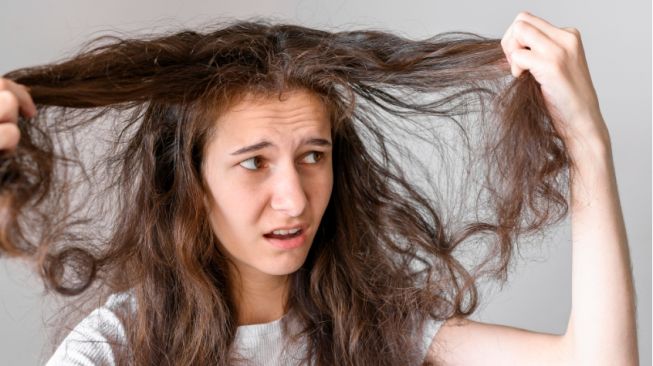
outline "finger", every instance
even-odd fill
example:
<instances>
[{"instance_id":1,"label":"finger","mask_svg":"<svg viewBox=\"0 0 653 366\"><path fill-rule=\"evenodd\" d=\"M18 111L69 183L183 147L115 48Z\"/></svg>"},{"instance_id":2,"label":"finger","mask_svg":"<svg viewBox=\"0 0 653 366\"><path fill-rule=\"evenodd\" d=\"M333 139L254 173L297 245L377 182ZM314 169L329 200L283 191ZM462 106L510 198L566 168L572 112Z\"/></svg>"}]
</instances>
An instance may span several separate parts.
<instances>
[{"instance_id":1,"label":"finger","mask_svg":"<svg viewBox=\"0 0 653 366\"><path fill-rule=\"evenodd\" d=\"M577 33L579 32L577 28L571 27L565 27L560 29L563 30L569 33Z\"/></svg>"},{"instance_id":2,"label":"finger","mask_svg":"<svg viewBox=\"0 0 653 366\"><path fill-rule=\"evenodd\" d=\"M20 104L21 110L26 117L30 118L36 116L37 112L37 108L29 92L29 90L26 86L17 84L18 88L16 91Z\"/></svg>"},{"instance_id":3,"label":"finger","mask_svg":"<svg viewBox=\"0 0 653 366\"><path fill-rule=\"evenodd\" d=\"M521 20L526 21L539 29L546 35L551 39L555 39L561 35L563 31L559 28L553 25L547 21L528 12L520 12L517 16L515 20Z\"/></svg>"},{"instance_id":4,"label":"finger","mask_svg":"<svg viewBox=\"0 0 653 366\"><path fill-rule=\"evenodd\" d=\"M20 131L16 125L11 123L2 123L0 126L0 150L10 150L14 149L17 145L20 138Z\"/></svg>"},{"instance_id":5,"label":"finger","mask_svg":"<svg viewBox=\"0 0 653 366\"><path fill-rule=\"evenodd\" d=\"M15 94L18 99L20 109L23 115L27 117L33 117L36 115L37 111L36 107L27 89L24 85L18 84L8 79L0 78L0 90L8 90Z\"/></svg>"},{"instance_id":6,"label":"finger","mask_svg":"<svg viewBox=\"0 0 653 366\"><path fill-rule=\"evenodd\" d=\"M511 55L513 62L511 66L511 71L514 77L518 77L524 70L532 70L542 66L539 64L542 63L543 59L530 50L522 49L513 52Z\"/></svg>"},{"instance_id":7,"label":"finger","mask_svg":"<svg viewBox=\"0 0 653 366\"><path fill-rule=\"evenodd\" d=\"M517 20L512 26L512 31L507 38L506 50L509 54L518 49L522 49L527 48L532 50L539 54L548 54L554 49L558 47L552 40L536 27L525 21Z\"/></svg>"},{"instance_id":8,"label":"finger","mask_svg":"<svg viewBox=\"0 0 653 366\"><path fill-rule=\"evenodd\" d=\"M15 94L10 91L6 90L0 90L0 126L5 122L17 123L18 119L18 115L19 103L18 99Z\"/></svg>"}]
</instances>

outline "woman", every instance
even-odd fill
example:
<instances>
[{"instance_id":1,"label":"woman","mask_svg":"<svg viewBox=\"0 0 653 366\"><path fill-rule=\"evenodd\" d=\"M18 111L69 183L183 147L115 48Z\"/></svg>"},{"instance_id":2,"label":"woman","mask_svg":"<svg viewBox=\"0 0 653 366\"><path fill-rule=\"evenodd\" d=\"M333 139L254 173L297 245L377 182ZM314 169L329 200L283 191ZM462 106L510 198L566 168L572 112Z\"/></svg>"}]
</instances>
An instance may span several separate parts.
<instances>
[{"instance_id":1,"label":"woman","mask_svg":"<svg viewBox=\"0 0 653 366\"><path fill-rule=\"evenodd\" d=\"M46 283L62 294L77 295L99 282L114 293L105 305L90 314L63 342L49 363L173 365L231 364L249 359L257 364L397 365L426 363L442 365L536 364L637 364L633 293L624 225L619 206L607 128L601 116L577 30L558 28L528 13L519 14L500 42L464 34L414 42L381 32L328 33L300 27L242 23L207 33L184 32L148 40L115 40L84 52L67 62L11 72L2 81L0 124L4 161L0 246L5 254L34 258ZM440 116L455 118L470 111L476 100L493 107L489 111L486 157L494 164L487 180L493 220L474 222L453 233L430 203L404 176L386 148L380 111L401 117ZM504 277L518 235L535 232L563 218L568 208L556 178L569 166L574 250L573 308L565 335L544 334L466 320L477 307L476 282L484 272ZM118 139L107 164L119 172L109 186L117 189L116 216L108 239L70 231L75 223L66 193L73 185L58 164L76 160L55 151L51 136L80 129L110 111L132 112L120 122ZM466 239L486 232L498 238L492 253L470 274L452 253ZM60 106L61 118L47 114L48 106ZM511 73L516 79L503 89L500 82ZM100 108L92 114L77 108ZM27 228L44 228L40 236ZM497 267L487 266L498 257Z\"/></svg>"}]
</instances>

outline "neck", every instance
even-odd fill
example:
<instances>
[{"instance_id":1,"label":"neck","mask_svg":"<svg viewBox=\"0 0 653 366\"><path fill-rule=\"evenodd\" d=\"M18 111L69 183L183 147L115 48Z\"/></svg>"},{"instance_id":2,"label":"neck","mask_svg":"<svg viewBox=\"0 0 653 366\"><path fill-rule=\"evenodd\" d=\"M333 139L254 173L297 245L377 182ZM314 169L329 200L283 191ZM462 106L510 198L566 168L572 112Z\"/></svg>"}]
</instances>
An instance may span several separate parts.
<instances>
[{"instance_id":1,"label":"neck","mask_svg":"<svg viewBox=\"0 0 653 366\"><path fill-rule=\"evenodd\" d=\"M235 277L237 286L235 288L236 305L238 310L238 325L245 325L265 323L280 319L285 313L285 305L287 300L289 275L281 275L279 276L266 274L256 271L248 271L241 268L238 272L241 274Z\"/></svg>"}]
</instances>

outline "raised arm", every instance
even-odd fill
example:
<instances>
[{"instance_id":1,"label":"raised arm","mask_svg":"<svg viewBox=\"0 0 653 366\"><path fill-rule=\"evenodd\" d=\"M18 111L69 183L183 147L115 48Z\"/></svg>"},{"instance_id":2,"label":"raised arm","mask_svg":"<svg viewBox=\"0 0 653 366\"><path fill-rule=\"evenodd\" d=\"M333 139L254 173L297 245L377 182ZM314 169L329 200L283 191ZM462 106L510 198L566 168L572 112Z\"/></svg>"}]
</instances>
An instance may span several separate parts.
<instances>
[{"instance_id":1,"label":"raised arm","mask_svg":"<svg viewBox=\"0 0 653 366\"><path fill-rule=\"evenodd\" d=\"M529 13L520 13L504 35L502 44L515 78L527 69L539 82L556 127L563 138L574 163L570 172L572 240L572 309L566 333L562 335L545 334L509 327L452 318L444 324L432 344L429 357L447 365L604 365L638 366L635 298L626 232L620 205L608 131L599 109L598 100L591 81L579 33L573 28L560 29Z\"/></svg>"}]
</instances>

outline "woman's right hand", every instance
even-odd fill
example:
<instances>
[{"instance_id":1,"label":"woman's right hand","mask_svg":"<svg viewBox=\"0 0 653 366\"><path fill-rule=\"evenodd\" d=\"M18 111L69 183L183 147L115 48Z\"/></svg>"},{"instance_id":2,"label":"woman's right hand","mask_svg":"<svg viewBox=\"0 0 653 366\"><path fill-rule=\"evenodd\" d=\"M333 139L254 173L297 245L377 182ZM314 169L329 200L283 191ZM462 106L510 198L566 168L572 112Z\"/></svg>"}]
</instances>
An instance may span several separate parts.
<instances>
[{"instance_id":1,"label":"woman's right hand","mask_svg":"<svg viewBox=\"0 0 653 366\"><path fill-rule=\"evenodd\" d=\"M17 126L19 112L24 116L28 118L34 117L37 112L36 107L27 89L24 85L18 84L8 79L0 77L0 150L4 151L15 149L20 138L20 132Z\"/></svg>"}]
</instances>

